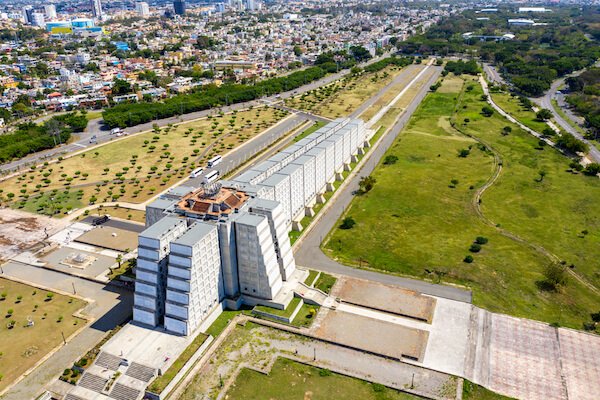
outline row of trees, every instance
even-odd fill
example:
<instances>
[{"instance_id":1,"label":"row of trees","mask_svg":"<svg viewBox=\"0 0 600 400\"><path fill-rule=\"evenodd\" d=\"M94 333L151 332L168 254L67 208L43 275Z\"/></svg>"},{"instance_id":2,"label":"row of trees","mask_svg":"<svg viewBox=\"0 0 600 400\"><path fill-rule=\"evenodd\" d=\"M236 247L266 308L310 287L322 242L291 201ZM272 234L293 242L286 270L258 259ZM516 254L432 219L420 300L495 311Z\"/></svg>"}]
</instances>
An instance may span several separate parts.
<instances>
[{"instance_id":1,"label":"row of trees","mask_svg":"<svg viewBox=\"0 0 600 400\"><path fill-rule=\"evenodd\" d=\"M104 111L103 116L105 123L112 128L133 126L151 121L208 109L215 107L250 101L261 97L275 94L295 89L305 84L312 82L340 69L352 67L356 62L351 54L340 52L338 53L325 53L319 56L316 66L292 73L286 76L272 78L252 84L228 84L218 87L214 85L208 85L193 93L174 96L162 102L147 104L120 104ZM404 58L399 61L389 61L388 63L396 62L405 63Z\"/></svg>"},{"instance_id":2,"label":"row of trees","mask_svg":"<svg viewBox=\"0 0 600 400\"><path fill-rule=\"evenodd\" d=\"M592 130L596 138L600 130L600 68L591 68L576 77L571 77L566 80L570 91L567 101L574 107L577 112L584 116L587 124Z\"/></svg>"},{"instance_id":3,"label":"row of trees","mask_svg":"<svg viewBox=\"0 0 600 400\"><path fill-rule=\"evenodd\" d=\"M60 115L52 118L42 125L38 125L31 123L21 124L15 132L10 134L0 135L0 162L6 162L16 158L19 158L31 153L52 148L62 143L66 143L70 138L73 132L82 132L87 126L87 119L85 115L74 113Z\"/></svg>"}]
</instances>

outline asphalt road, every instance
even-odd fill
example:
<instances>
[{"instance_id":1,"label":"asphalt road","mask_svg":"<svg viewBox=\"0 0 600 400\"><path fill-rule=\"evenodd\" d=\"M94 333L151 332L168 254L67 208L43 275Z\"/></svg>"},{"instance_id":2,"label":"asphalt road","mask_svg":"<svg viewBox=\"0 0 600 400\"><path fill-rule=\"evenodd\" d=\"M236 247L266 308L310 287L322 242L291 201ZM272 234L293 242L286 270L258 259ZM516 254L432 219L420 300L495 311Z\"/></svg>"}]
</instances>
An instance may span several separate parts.
<instances>
[{"instance_id":1,"label":"asphalt road","mask_svg":"<svg viewBox=\"0 0 600 400\"><path fill-rule=\"evenodd\" d=\"M535 98L531 99L543 108L550 110L553 114L554 119L560 127L580 140L586 143L589 147L589 151L588 156L593 162L600 163L600 152L596 146L595 143L583 137L579 131L569 124L557 111L552 103L552 99L556 99L558 95L557 94L558 88L564 84L566 78L561 78L552 83L551 87L543 97Z\"/></svg>"},{"instance_id":2,"label":"asphalt road","mask_svg":"<svg viewBox=\"0 0 600 400\"><path fill-rule=\"evenodd\" d=\"M79 134L79 139L67 145L63 145L53 149L35 153L12 162L0 165L0 171L9 172L15 172L24 167L42 162L60 156L64 156L70 153L76 152L94 145L104 143L116 139L115 136L110 134L110 129L104 125L102 119L96 119L89 122L88 126L85 132ZM317 88L330 83L349 73L349 70L342 70L336 73L328 75L321 79L303 86L299 88L261 99L243 103L241 103L219 108L224 112L243 109L253 106L257 106L276 102ZM165 126L169 124L176 124L206 117L210 114L217 112L216 108L153 121L128 128L124 130L127 134L132 134L151 130L154 124L161 126ZM390 55L388 53L377 58L371 59L362 65L368 65ZM91 137L96 136L92 143Z\"/></svg>"},{"instance_id":3,"label":"asphalt road","mask_svg":"<svg viewBox=\"0 0 600 400\"><path fill-rule=\"evenodd\" d=\"M287 134L292 130L303 124L309 120L316 120L311 116L302 112L302 114L295 114L267 130L241 146L239 146L223 157L222 161L213 168L209 168L205 165L205 169L201 175L195 178L191 178L182 185L194 187L200 187L205 175L214 170L219 171L219 176L223 176L243 164L249 159L261 151L270 146L276 141Z\"/></svg>"},{"instance_id":4,"label":"asphalt road","mask_svg":"<svg viewBox=\"0 0 600 400\"><path fill-rule=\"evenodd\" d=\"M435 83L441 72L441 67L431 66L436 70L426 84L422 86L415 98L407 108L392 129L384 136L379 145L368 153L369 157L358 174L351 178L342 191L336 194L335 203L330 204L329 208L323 209L319 219L295 249L295 258L298 265L322 271L396 285L428 294L465 302L471 302L472 298L470 291L450 286L432 284L427 282L394 276L373 271L355 268L343 265L325 255L320 248L321 242L333 228L353 199L353 192L357 190L361 176L369 175L375 168L381 158L392 144L426 95L430 86Z\"/></svg>"}]
</instances>

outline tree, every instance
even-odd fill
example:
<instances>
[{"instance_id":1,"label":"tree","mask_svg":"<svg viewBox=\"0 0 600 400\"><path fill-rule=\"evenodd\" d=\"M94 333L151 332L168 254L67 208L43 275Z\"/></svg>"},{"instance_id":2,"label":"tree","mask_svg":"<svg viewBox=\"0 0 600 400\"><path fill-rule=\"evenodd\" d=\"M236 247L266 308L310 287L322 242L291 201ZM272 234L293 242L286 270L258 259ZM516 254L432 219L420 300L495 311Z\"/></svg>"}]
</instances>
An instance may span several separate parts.
<instances>
[{"instance_id":1,"label":"tree","mask_svg":"<svg viewBox=\"0 0 600 400\"><path fill-rule=\"evenodd\" d=\"M545 108L540 110L536 113L536 118L541 121L546 121L552 118L553 115L551 111Z\"/></svg>"},{"instance_id":2,"label":"tree","mask_svg":"<svg viewBox=\"0 0 600 400\"><path fill-rule=\"evenodd\" d=\"M471 263L475 260L474 259L471 255L467 255L463 260L463 262L467 263Z\"/></svg>"},{"instance_id":3,"label":"tree","mask_svg":"<svg viewBox=\"0 0 600 400\"><path fill-rule=\"evenodd\" d=\"M508 126L504 126L502 131L502 135L505 136L509 135L512 131L512 127Z\"/></svg>"},{"instance_id":4,"label":"tree","mask_svg":"<svg viewBox=\"0 0 600 400\"><path fill-rule=\"evenodd\" d=\"M345 230L352 229L356 224L355 220L351 217L350 216L344 218L341 225L340 224L340 228Z\"/></svg>"},{"instance_id":5,"label":"tree","mask_svg":"<svg viewBox=\"0 0 600 400\"><path fill-rule=\"evenodd\" d=\"M469 249L470 252L477 253L481 250L481 245L477 243L472 243Z\"/></svg>"},{"instance_id":6,"label":"tree","mask_svg":"<svg viewBox=\"0 0 600 400\"><path fill-rule=\"evenodd\" d=\"M564 264L552 262L548 264L545 268L543 272L545 279L545 283L555 290L562 285L566 285L567 281L567 268Z\"/></svg>"},{"instance_id":7,"label":"tree","mask_svg":"<svg viewBox=\"0 0 600 400\"><path fill-rule=\"evenodd\" d=\"M462 158L466 158L470 153L470 150L468 149L462 149L458 151L458 156Z\"/></svg>"},{"instance_id":8,"label":"tree","mask_svg":"<svg viewBox=\"0 0 600 400\"><path fill-rule=\"evenodd\" d=\"M376 179L374 177L370 176L365 176L367 177L362 177L359 182L359 189L362 193L366 193L370 191L376 183Z\"/></svg>"},{"instance_id":9,"label":"tree","mask_svg":"<svg viewBox=\"0 0 600 400\"><path fill-rule=\"evenodd\" d=\"M494 113L494 109L489 106L485 105L487 106L482 107L481 112L485 117L491 117Z\"/></svg>"},{"instance_id":10,"label":"tree","mask_svg":"<svg viewBox=\"0 0 600 400\"><path fill-rule=\"evenodd\" d=\"M113 85L112 90L113 95L122 95L127 94L131 92L131 84L128 82L124 80L116 78Z\"/></svg>"},{"instance_id":11,"label":"tree","mask_svg":"<svg viewBox=\"0 0 600 400\"><path fill-rule=\"evenodd\" d=\"M591 163L587 165L583 171L584 174L590 176L595 176L599 174L600 172L600 164L598 163Z\"/></svg>"}]
</instances>

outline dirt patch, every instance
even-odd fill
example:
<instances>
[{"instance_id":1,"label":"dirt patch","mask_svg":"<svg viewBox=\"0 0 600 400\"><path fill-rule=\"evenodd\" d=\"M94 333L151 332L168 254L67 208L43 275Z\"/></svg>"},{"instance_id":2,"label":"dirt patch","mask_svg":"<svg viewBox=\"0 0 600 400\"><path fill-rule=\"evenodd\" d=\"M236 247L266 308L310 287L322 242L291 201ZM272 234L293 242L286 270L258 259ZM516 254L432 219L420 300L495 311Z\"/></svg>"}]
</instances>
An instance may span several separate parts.
<instances>
[{"instance_id":1,"label":"dirt patch","mask_svg":"<svg viewBox=\"0 0 600 400\"><path fill-rule=\"evenodd\" d=\"M46 239L67 225L67 221L56 220L47 217L34 215L24 212L7 208L0 209L0 259L10 259L23 251L31 248L41 241Z\"/></svg>"},{"instance_id":2,"label":"dirt patch","mask_svg":"<svg viewBox=\"0 0 600 400\"><path fill-rule=\"evenodd\" d=\"M410 318L429 323L432 321L436 300L433 298L413 291L369 281L355 279L345 278L340 281L335 289L334 295L339 298L344 302Z\"/></svg>"},{"instance_id":3,"label":"dirt patch","mask_svg":"<svg viewBox=\"0 0 600 400\"><path fill-rule=\"evenodd\" d=\"M334 311L328 313L315 332L317 336L338 343L400 360L405 357L418 361L422 361L424 355L429 333L425 331L340 311Z\"/></svg>"}]
</instances>

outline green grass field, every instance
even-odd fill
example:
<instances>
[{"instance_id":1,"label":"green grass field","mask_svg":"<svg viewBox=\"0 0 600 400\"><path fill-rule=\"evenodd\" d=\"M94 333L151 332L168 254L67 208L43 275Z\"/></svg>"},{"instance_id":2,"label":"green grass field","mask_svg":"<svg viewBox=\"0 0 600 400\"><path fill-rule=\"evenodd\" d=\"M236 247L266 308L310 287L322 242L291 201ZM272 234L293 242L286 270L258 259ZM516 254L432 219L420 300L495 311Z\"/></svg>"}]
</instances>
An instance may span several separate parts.
<instances>
[{"instance_id":1,"label":"green grass field","mask_svg":"<svg viewBox=\"0 0 600 400\"><path fill-rule=\"evenodd\" d=\"M297 142L303 139L327 124L323 121L316 121L313 125L309 127L305 130L299 135L295 137L293 141Z\"/></svg>"},{"instance_id":2,"label":"green grass field","mask_svg":"<svg viewBox=\"0 0 600 400\"><path fill-rule=\"evenodd\" d=\"M54 293L52 298L47 297L48 292L31 286L0 278L0 354L0 391L33 366L53 349L63 343L62 334L67 338L84 325L86 321L72 315L84 307L86 303L80 300ZM33 321L34 326L27 326L29 318ZM14 327L9 329L8 325L14 320Z\"/></svg>"},{"instance_id":3,"label":"green grass field","mask_svg":"<svg viewBox=\"0 0 600 400\"><path fill-rule=\"evenodd\" d=\"M357 379L348 377L303 364L284 358L278 358L268 375L249 369L242 369L225 397L230 400L267 399L288 400L304 399L317 400L342 399L347 400L386 400L417 399L417 397L378 385Z\"/></svg>"},{"instance_id":4,"label":"green grass field","mask_svg":"<svg viewBox=\"0 0 600 400\"><path fill-rule=\"evenodd\" d=\"M463 400L510 400L511 398L501 395L486 389L473 383L469 381L465 380L463 384Z\"/></svg>"},{"instance_id":5,"label":"green grass field","mask_svg":"<svg viewBox=\"0 0 600 400\"><path fill-rule=\"evenodd\" d=\"M546 128L550 127L546 123L537 119L536 114L533 110L529 110L523 107L517 97L512 96L508 93L504 92L492 93L491 96L494 102L504 110L526 126L541 134Z\"/></svg>"},{"instance_id":6,"label":"green grass field","mask_svg":"<svg viewBox=\"0 0 600 400\"><path fill-rule=\"evenodd\" d=\"M542 245L569 263L576 263L575 270L597 285L600 281L600 203L593 201L600 196L600 180L566 173L569 160L550 148L537 150L537 141L513 125L511 135L501 136L501 129L510 123L497 115L487 118L479 114L483 105L481 87L475 82L468 82L475 86L471 91L443 90L428 95L405 129L386 154L398 157L396 164L380 164L373 174L377 181L371 192L355 198L347 212L358 223L350 230L334 229L324 246L326 253L350 265L359 265L396 274L463 285L474 289L474 303L492 311L557 323L580 329L600 303L600 296L573 279L559 292L542 291L539 287L548 259L527 245L502 235L495 223L529 241ZM490 226L477 215L473 201L475 194L493 175L495 168L493 153L451 126L451 115L463 132L483 139L502 156L503 171L494 185L483 194L481 205L485 216L494 222ZM478 235L489 239L478 253L469 252L469 248ZM458 157L459 150L469 150L468 157ZM541 168L548 172L543 180L538 182ZM469 255L474 258L472 264L462 261ZM583 229L589 232L582 238L579 234Z\"/></svg>"}]
</instances>

